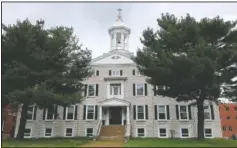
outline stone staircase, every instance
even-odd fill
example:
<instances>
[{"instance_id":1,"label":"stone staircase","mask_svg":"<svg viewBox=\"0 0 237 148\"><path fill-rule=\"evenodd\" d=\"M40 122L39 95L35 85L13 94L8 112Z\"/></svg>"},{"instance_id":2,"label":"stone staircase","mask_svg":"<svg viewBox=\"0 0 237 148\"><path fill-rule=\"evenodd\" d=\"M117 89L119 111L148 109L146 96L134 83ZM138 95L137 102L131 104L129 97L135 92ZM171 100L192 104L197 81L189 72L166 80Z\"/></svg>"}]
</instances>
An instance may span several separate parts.
<instances>
[{"instance_id":1,"label":"stone staircase","mask_svg":"<svg viewBox=\"0 0 237 148\"><path fill-rule=\"evenodd\" d=\"M98 136L97 140L124 140L124 136L125 130L123 125L111 125L107 126L102 126L100 131L99 138Z\"/></svg>"}]
</instances>

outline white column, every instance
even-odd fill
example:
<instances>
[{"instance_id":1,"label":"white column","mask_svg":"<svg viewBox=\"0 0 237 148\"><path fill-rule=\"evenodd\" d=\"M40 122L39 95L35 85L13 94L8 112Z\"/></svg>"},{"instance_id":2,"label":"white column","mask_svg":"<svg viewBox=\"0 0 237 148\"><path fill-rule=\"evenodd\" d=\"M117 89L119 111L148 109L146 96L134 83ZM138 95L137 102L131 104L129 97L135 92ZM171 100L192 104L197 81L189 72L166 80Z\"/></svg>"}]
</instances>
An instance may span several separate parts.
<instances>
[{"instance_id":1,"label":"white column","mask_svg":"<svg viewBox=\"0 0 237 148\"><path fill-rule=\"evenodd\" d=\"M130 109L128 105L127 108L127 124L130 124Z\"/></svg>"},{"instance_id":2,"label":"white column","mask_svg":"<svg viewBox=\"0 0 237 148\"><path fill-rule=\"evenodd\" d=\"M99 120L102 120L102 106L100 104L99 109Z\"/></svg>"}]
</instances>

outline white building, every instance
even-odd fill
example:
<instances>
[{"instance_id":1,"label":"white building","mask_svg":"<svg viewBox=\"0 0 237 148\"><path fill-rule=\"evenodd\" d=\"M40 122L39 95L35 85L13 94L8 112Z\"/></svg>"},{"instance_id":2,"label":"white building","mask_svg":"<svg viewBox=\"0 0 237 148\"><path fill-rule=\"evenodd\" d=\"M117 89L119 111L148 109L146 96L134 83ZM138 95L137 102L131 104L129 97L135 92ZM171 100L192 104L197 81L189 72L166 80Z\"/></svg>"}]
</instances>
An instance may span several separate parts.
<instances>
[{"instance_id":1,"label":"white building","mask_svg":"<svg viewBox=\"0 0 237 148\"><path fill-rule=\"evenodd\" d=\"M108 30L110 37L110 51L92 60L91 65L95 72L94 75L85 81L85 92L86 98L82 103L66 108L58 106L55 113L53 110L41 110L36 107L31 107L28 112L29 119L26 124L25 137L31 138L48 137L70 137L99 135L102 129L109 126L113 129L113 125L119 125L125 128L124 136L141 137L152 137L167 138L171 137L182 138L189 138L197 136L197 107L191 106L184 102L176 102L175 99L160 96L159 94L154 94L153 86L147 83L144 76L140 75L135 64L130 58L133 53L129 52L129 37L131 30L124 24L120 14L119 14L115 23ZM210 138L217 137L222 137L222 134L218 107L215 103L206 102L205 111L205 136ZM19 121L20 117L18 116L17 124L19 125Z\"/></svg>"}]
</instances>

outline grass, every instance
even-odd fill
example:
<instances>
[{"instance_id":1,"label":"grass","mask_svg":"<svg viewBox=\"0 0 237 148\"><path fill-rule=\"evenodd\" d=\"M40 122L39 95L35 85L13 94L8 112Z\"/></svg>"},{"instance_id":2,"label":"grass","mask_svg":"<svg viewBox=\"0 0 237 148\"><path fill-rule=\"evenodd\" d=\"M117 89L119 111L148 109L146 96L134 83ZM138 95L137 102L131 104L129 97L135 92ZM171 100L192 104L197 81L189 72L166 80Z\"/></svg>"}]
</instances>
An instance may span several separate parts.
<instances>
[{"instance_id":1,"label":"grass","mask_svg":"<svg viewBox=\"0 0 237 148\"><path fill-rule=\"evenodd\" d=\"M15 140L2 140L2 147L79 147L84 144L91 140L90 139L80 138L73 138L68 139L62 138L54 138L52 139L33 139Z\"/></svg>"},{"instance_id":2,"label":"grass","mask_svg":"<svg viewBox=\"0 0 237 148\"><path fill-rule=\"evenodd\" d=\"M237 140L233 140L217 139L207 139L200 141L199 141L195 139L164 139L146 138L135 138L137 139L133 139L129 140L127 144L125 144L125 147L237 147Z\"/></svg>"}]
</instances>

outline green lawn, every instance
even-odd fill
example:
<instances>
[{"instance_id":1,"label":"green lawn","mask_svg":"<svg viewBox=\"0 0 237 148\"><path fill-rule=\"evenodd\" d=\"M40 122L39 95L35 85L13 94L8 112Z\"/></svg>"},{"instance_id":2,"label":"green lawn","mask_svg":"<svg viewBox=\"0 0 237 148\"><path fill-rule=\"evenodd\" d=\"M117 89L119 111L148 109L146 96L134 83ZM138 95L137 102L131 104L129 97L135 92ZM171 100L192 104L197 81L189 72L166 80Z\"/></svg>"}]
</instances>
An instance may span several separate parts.
<instances>
[{"instance_id":1,"label":"green lawn","mask_svg":"<svg viewBox=\"0 0 237 148\"><path fill-rule=\"evenodd\" d=\"M79 147L83 144L87 143L90 140L86 139L79 138L69 139L56 138L54 139L26 139L19 141L21 140L2 140L2 147Z\"/></svg>"},{"instance_id":2,"label":"green lawn","mask_svg":"<svg viewBox=\"0 0 237 148\"><path fill-rule=\"evenodd\" d=\"M237 147L237 140L233 140L217 139L208 139L201 141L200 141L193 139L164 139L146 138L141 138L137 139L133 139L129 140L127 144L125 144L125 147L216 147Z\"/></svg>"}]
</instances>

